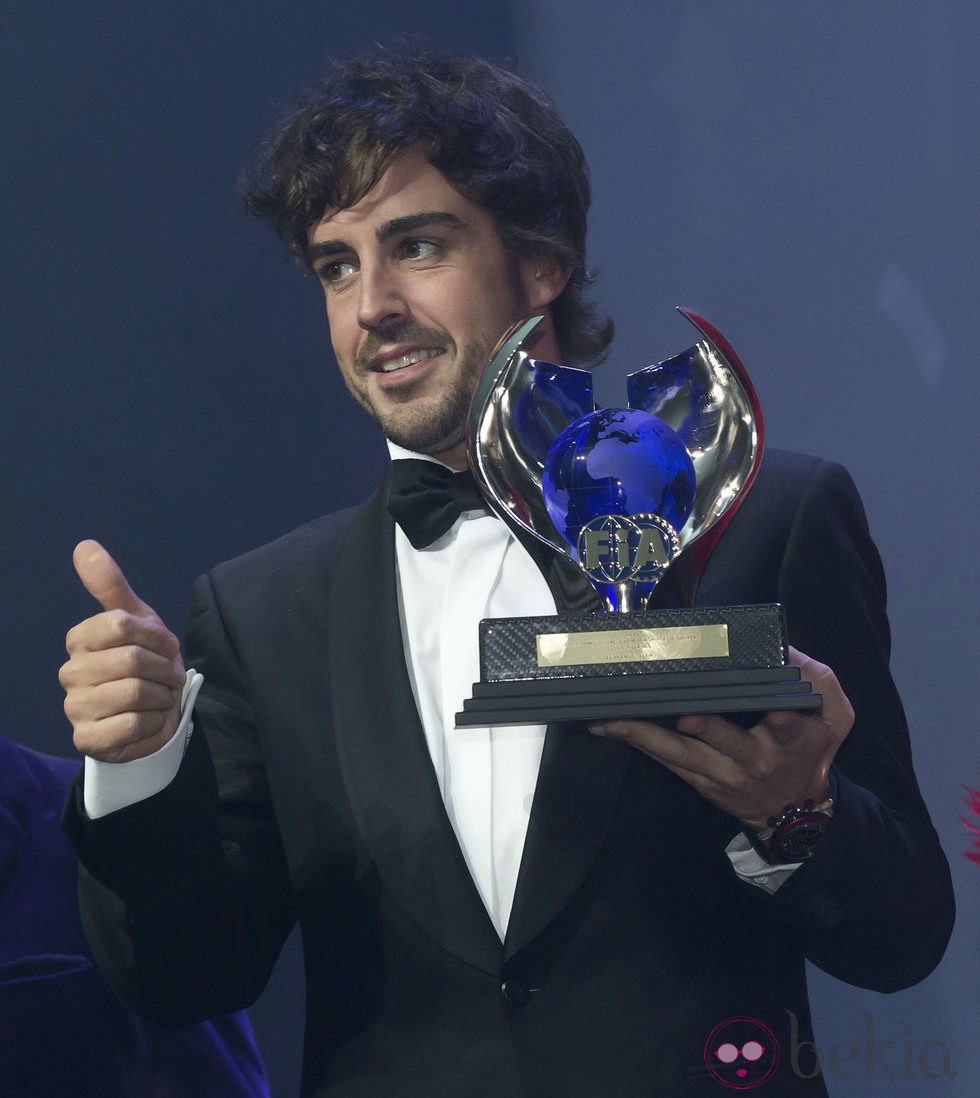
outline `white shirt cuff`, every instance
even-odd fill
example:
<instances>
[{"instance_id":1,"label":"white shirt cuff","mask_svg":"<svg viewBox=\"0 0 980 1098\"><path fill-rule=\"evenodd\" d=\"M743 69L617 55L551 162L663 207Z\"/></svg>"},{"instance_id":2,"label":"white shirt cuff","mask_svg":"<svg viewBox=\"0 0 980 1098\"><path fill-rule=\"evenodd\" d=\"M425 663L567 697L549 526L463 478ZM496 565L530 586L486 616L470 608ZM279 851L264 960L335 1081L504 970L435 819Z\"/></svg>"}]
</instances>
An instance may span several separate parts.
<instances>
[{"instance_id":1,"label":"white shirt cuff","mask_svg":"<svg viewBox=\"0 0 980 1098\"><path fill-rule=\"evenodd\" d=\"M766 861L755 849L749 840L743 833L738 833L726 847L726 852L737 875L745 881L762 889L770 894L774 894L802 864L801 862L774 865Z\"/></svg>"},{"instance_id":2,"label":"white shirt cuff","mask_svg":"<svg viewBox=\"0 0 980 1098\"><path fill-rule=\"evenodd\" d=\"M84 808L89 819L96 819L149 798L164 789L175 777L193 729L192 718L193 705L203 682L203 675L188 668L181 700L181 720L173 736L164 746L148 756L122 763L103 762L87 756L84 761Z\"/></svg>"}]
</instances>

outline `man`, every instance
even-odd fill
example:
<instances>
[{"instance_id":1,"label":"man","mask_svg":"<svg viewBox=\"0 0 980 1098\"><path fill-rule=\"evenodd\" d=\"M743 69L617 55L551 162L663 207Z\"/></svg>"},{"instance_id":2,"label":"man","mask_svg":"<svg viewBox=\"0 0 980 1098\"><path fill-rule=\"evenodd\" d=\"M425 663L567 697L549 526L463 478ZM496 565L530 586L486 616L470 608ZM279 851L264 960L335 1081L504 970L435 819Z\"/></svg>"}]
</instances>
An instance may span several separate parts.
<instances>
[{"instance_id":1,"label":"man","mask_svg":"<svg viewBox=\"0 0 980 1098\"><path fill-rule=\"evenodd\" d=\"M118 1002L93 962L82 930L77 901L77 860L57 821L68 790L79 769L79 762L42 755L0 736L0 1063L0 1093L6 1098L46 1098L74 1093L99 1098L268 1098L268 1085L247 1017L243 1014L176 1029L162 1029L131 1014Z\"/></svg>"},{"instance_id":2,"label":"man","mask_svg":"<svg viewBox=\"0 0 980 1098\"><path fill-rule=\"evenodd\" d=\"M880 566L854 488L840 467L798 455L772 453L705 571L696 599L703 605L779 601L785 604L795 659L825 698L819 714L774 713L746 731L719 717L682 717L676 733L643 721L452 731L453 715L474 677L477 619L564 608L567 586L471 499L427 536L415 527L410 480L430 467L465 468L464 419L476 380L499 336L516 320L542 313L531 351L539 358L582 364L602 356L612 329L583 304L588 176L579 146L536 88L483 62L410 49L378 52L335 68L315 97L280 128L248 193L252 210L267 218L323 285L334 353L350 391L381 425L394 458L381 491L359 509L327 516L198 580L186 635L187 675L175 639L98 544L78 546L75 567L104 610L70 632L62 680L87 776L66 817L85 866L81 890L95 949L126 1001L158 1020L183 1021L246 1005L258 995L295 918L302 927L308 984L303 1093L330 1095L709 1095L741 1069L704 1055L709 1036L725 1019L754 1018L780 1039L810 1039L803 958L851 982L889 991L922 979L940 959L953 919L948 870L914 782L904 716L887 668L888 637ZM768 818L819 804L827 830L804 863L779 864ZM771 1085L779 1095L824 1095L817 1070L795 1071L785 1056Z\"/></svg>"}]
</instances>

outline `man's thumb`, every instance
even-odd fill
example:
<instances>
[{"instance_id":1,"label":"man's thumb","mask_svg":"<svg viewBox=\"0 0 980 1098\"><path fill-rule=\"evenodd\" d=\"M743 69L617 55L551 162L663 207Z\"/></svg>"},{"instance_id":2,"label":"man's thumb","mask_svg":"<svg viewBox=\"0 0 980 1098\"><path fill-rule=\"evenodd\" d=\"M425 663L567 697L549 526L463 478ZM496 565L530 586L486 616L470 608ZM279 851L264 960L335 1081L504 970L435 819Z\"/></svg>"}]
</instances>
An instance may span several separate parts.
<instances>
[{"instance_id":1,"label":"man's thumb","mask_svg":"<svg viewBox=\"0 0 980 1098\"><path fill-rule=\"evenodd\" d=\"M146 613L150 608L133 592L120 568L106 550L95 540L85 540L77 545L73 554L73 562L77 573L86 589L101 605L104 610L120 609L136 614Z\"/></svg>"}]
</instances>

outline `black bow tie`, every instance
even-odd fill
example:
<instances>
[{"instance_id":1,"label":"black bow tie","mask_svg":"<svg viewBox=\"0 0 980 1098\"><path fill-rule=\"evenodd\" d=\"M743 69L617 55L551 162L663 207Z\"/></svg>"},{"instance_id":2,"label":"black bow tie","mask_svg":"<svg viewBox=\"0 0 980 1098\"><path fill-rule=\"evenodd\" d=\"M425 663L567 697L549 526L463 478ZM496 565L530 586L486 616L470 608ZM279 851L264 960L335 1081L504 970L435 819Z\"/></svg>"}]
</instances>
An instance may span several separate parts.
<instances>
[{"instance_id":1,"label":"black bow tie","mask_svg":"<svg viewBox=\"0 0 980 1098\"><path fill-rule=\"evenodd\" d=\"M487 509L486 504L470 472L456 473L437 463L415 459L398 459L391 463L388 485L388 510L416 549L425 548L446 533L464 510Z\"/></svg>"}]
</instances>

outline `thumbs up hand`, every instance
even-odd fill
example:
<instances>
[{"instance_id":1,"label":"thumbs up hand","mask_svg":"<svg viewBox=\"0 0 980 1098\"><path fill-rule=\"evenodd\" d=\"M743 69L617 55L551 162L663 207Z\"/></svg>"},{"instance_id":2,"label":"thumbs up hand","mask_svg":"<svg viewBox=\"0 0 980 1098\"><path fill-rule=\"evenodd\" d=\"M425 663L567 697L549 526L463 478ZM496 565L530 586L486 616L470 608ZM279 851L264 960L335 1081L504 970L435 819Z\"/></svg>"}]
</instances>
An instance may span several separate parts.
<instances>
[{"instance_id":1,"label":"thumbs up hand","mask_svg":"<svg viewBox=\"0 0 980 1098\"><path fill-rule=\"evenodd\" d=\"M99 543L87 539L76 547L72 561L83 584L100 604L103 610L71 629L65 640L69 658L59 671L59 679L66 693L65 711L74 728L74 744L78 751L103 761L123 762L149 755L167 743L178 726L185 675L177 638L170 632L152 608L142 601L132 590L119 566Z\"/></svg>"}]
</instances>

